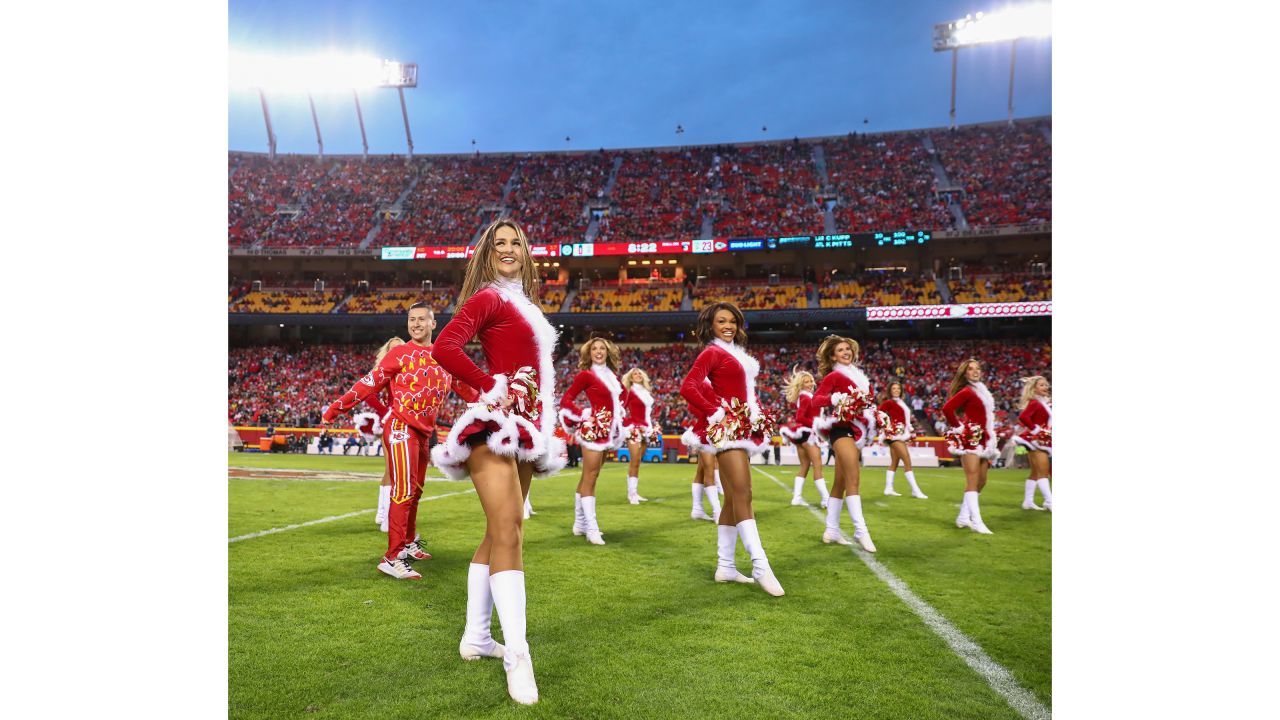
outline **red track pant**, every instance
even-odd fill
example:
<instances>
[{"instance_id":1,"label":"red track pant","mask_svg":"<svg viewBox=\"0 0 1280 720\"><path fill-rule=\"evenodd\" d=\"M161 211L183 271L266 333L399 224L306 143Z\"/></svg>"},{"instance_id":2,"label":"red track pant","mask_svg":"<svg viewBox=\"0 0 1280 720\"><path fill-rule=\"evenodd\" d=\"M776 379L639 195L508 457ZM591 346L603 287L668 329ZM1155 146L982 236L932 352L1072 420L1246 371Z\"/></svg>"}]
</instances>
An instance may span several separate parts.
<instances>
[{"instance_id":1,"label":"red track pant","mask_svg":"<svg viewBox=\"0 0 1280 720\"><path fill-rule=\"evenodd\" d=\"M388 548L385 558L392 561L416 536L416 518L419 501L422 494L425 471L429 462L429 443L426 435L416 430L397 418L392 418L384 430L387 446L387 461L391 479L390 507L388 514Z\"/></svg>"}]
</instances>

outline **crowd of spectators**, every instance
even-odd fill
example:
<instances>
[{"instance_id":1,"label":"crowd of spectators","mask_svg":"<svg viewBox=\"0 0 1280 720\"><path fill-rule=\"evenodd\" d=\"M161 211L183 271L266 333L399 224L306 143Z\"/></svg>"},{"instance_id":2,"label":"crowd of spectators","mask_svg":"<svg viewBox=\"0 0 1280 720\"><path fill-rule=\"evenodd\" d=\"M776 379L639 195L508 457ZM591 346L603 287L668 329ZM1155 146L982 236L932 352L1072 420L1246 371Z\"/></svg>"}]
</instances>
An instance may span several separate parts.
<instances>
[{"instance_id":1,"label":"crowd of spectators","mask_svg":"<svg viewBox=\"0 0 1280 720\"><path fill-rule=\"evenodd\" d=\"M278 221L264 242L263 246L354 247L363 242L376 221L379 207L393 202L410 184L416 168L402 159L391 156L338 162L311 190L302 200L302 208L296 216Z\"/></svg>"},{"instance_id":2,"label":"crowd of spectators","mask_svg":"<svg viewBox=\"0 0 1280 720\"><path fill-rule=\"evenodd\" d=\"M278 289L274 290L251 291L231 302L228 310L233 313L282 313L286 314L307 313L329 313L345 296L345 291L338 289L328 289L323 291Z\"/></svg>"},{"instance_id":3,"label":"crowd of spectators","mask_svg":"<svg viewBox=\"0 0 1280 720\"><path fill-rule=\"evenodd\" d=\"M907 401L930 425L916 430L935 436L954 370L962 360L975 356L986 367L986 383L996 402L998 431L1006 435L1014 429L1022 377L1034 374L1050 375L1051 344L1040 340L875 340L863 344L861 363L878 394L884 391L890 381L899 380L904 384ZM324 404L341 394L372 367L375 345L320 345L295 350L276 346L232 349L229 355L229 418L234 425L279 425L297 427L316 427ZM621 347L621 371L639 367L648 373L654 385L653 417L667 434L679 434L691 421L678 388L701 348L690 344ZM750 343L748 349L761 365L756 388L761 406L785 422L793 415L783 396L783 384L795 366L817 373L816 345ZM577 371L577 348L565 345L556 364L559 390L566 388ZM451 393L437 419L447 426L466 407L462 400ZM471 350L472 358L483 366L479 349Z\"/></svg>"},{"instance_id":4,"label":"crowd of spectators","mask_svg":"<svg viewBox=\"0 0 1280 720\"><path fill-rule=\"evenodd\" d=\"M754 282L743 280L729 282L719 281L703 282L692 290L692 303L695 308L700 308L715 302L732 302L743 310L786 310L809 307L805 285L799 279L787 279L776 285L768 284L764 281Z\"/></svg>"},{"instance_id":5,"label":"crowd of spectators","mask_svg":"<svg viewBox=\"0 0 1280 720\"><path fill-rule=\"evenodd\" d=\"M276 209L283 205L296 205L324 176L325 168L312 158L279 157L272 163L266 156L231 154L229 158L228 203L228 241L230 247L248 247L263 238L276 220Z\"/></svg>"},{"instance_id":6,"label":"crowd of spectators","mask_svg":"<svg viewBox=\"0 0 1280 720\"><path fill-rule=\"evenodd\" d=\"M582 290L578 292L571 307L571 312L666 312L679 310L685 290L681 286L667 287L633 287L621 286L612 288L607 287Z\"/></svg>"},{"instance_id":7,"label":"crowd of spectators","mask_svg":"<svg viewBox=\"0 0 1280 720\"><path fill-rule=\"evenodd\" d=\"M837 228L843 232L867 232L910 229L946 230L953 227L954 221L944 201L935 196L936 181L930 156L918 134L903 134L869 138L863 136L824 143L824 152L829 182L839 197L839 203L833 211Z\"/></svg>"},{"instance_id":8,"label":"crowd of spectators","mask_svg":"<svg viewBox=\"0 0 1280 720\"><path fill-rule=\"evenodd\" d=\"M520 163L516 182L507 201L511 216L522 224L531 242L552 244L582 242L589 223L588 200L602 200L613 162L612 155L602 151L581 155L550 154L526 156Z\"/></svg>"},{"instance_id":9,"label":"crowd of spectators","mask_svg":"<svg viewBox=\"0 0 1280 720\"><path fill-rule=\"evenodd\" d=\"M347 302L338 311L339 313L362 314L395 314L406 313L412 304L422 301L430 302L434 313L443 313L451 305L454 292L452 288L435 288L430 292L420 289L389 289L363 291L357 290Z\"/></svg>"},{"instance_id":10,"label":"crowd of spectators","mask_svg":"<svg viewBox=\"0 0 1280 720\"><path fill-rule=\"evenodd\" d=\"M932 277L902 272L863 272L851 278L838 279L818 287L819 306L825 308L941 304L943 300Z\"/></svg>"},{"instance_id":11,"label":"crowd of spectators","mask_svg":"<svg viewBox=\"0 0 1280 720\"><path fill-rule=\"evenodd\" d=\"M955 303L1020 302L1051 299L1051 277L1047 275L1039 275L1028 273L1005 273L994 275L966 275L964 280L950 280L949 285Z\"/></svg>"},{"instance_id":12,"label":"crowd of spectators","mask_svg":"<svg viewBox=\"0 0 1280 720\"><path fill-rule=\"evenodd\" d=\"M965 216L971 227L1042 222L1051 222L1051 146L1036 125L1017 124L1011 127L999 126L972 127L933 133L931 137L951 181L964 187L965 192L961 201Z\"/></svg>"},{"instance_id":13,"label":"crowd of spectators","mask_svg":"<svg viewBox=\"0 0 1280 720\"><path fill-rule=\"evenodd\" d=\"M713 163L722 204L715 212L714 233L716 237L761 237L773 235L823 234L824 207L814 198L821 188L814 167L811 147L793 142L787 143L723 148Z\"/></svg>"},{"instance_id":14,"label":"crowd of spectators","mask_svg":"<svg viewBox=\"0 0 1280 720\"><path fill-rule=\"evenodd\" d=\"M559 312L562 305L565 299L567 291L566 286L562 284L540 284L539 303L544 313Z\"/></svg>"},{"instance_id":15,"label":"crowd of spectators","mask_svg":"<svg viewBox=\"0 0 1280 720\"><path fill-rule=\"evenodd\" d=\"M702 215L698 205L709 193L713 177L712 163L715 153L713 149L704 147L662 152L651 150L625 152L610 197L610 211L600 220L597 242L631 242L635 241L697 238L701 236Z\"/></svg>"},{"instance_id":16,"label":"crowd of spectators","mask_svg":"<svg viewBox=\"0 0 1280 720\"><path fill-rule=\"evenodd\" d=\"M263 155L229 155L228 240L230 247L265 246L349 247L361 243L379 220L378 212L412 186L397 219L384 213L376 240L380 245L451 245L468 243L482 224L502 211L524 223L534 243L581 242L591 218L590 204L600 208L599 242L699 238L707 215L718 238L822 233L825 203L812 145L792 141L746 146L704 146L667 150L426 158L409 161L391 156L335 161L285 156L269 162ZM940 163L954 184L964 188L959 200L971 227L1042 222L1051 220L1051 147L1037 125L1022 123L1011 126L977 126L929 133L937 154L928 151L922 132L823 141L828 188L837 197L833 210L837 232L913 229L945 230L956 226L945 199L938 194L933 164ZM613 190L604 195L615 157L622 157Z\"/></svg>"},{"instance_id":17,"label":"crowd of spectators","mask_svg":"<svg viewBox=\"0 0 1280 720\"><path fill-rule=\"evenodd\" d=\"M403 205L399 219L385 219L376 239L379 246L420 246L467 245L485 220L479 213L482 207L499 205L502 201L505 186L512 176L518 160L511 156L475 156L464 158L433 158L420 160L418 180Z\"/></svg>"}]
</instances>

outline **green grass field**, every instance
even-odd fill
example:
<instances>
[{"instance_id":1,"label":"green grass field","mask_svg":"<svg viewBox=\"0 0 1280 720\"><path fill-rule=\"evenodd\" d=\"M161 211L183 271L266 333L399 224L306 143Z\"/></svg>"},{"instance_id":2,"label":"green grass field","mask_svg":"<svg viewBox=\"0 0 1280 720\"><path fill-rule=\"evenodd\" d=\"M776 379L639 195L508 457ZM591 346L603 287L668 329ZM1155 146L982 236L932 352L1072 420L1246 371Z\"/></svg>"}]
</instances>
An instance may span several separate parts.
<instances>
[{"instance_id":1,"label":"green grass field","mask_svg":"<svg viewBox=\"0 0 1280 720\"><path fill-rule=\"evenodd\" d=\"M230 455L232 468L272 468L321 472L297 479L230 478L229 539L357 512L361 513L229 543L229 716L233 718L745 718L1017 718L1021 715L914 612L848 547L820 544L823 523L806 508L789 506L793 467L764 466L753 472L754 504L763 542L787 596L775 599L753 586L714 583L715 527L689 518L692 465L645 465L640 490L651 501L636 507L625 503L625 465L606 464L598 486L598 517L608 545L599 548L570 533L577 468L534 483L531 498L538 514L525 524L529 638L541 696L538 706L520 707L507 698L501 661L462 662L456 652L464 621L467 566L483 531L483 515L469 482L428 482L421 507L418 525L434 558L416 563L423 581L396 581L375 570L387 537L373 525L377 480L382 458ZM1051 515L1020 510L1025 471L993 471L982 497L983 518L996 534L985 537L953 526L964 484L959 469L919 469L916 475L929 500L882 496L883 469L863 470L863 508L879 552L873 557L980 648L1044 706L1051 707ZM738 568L749 574L751 562L739 548ZM805 498L816 504L816 490L807 482ZM841 529L853 533L846 513Z\"/></svg>"}]
</instances>

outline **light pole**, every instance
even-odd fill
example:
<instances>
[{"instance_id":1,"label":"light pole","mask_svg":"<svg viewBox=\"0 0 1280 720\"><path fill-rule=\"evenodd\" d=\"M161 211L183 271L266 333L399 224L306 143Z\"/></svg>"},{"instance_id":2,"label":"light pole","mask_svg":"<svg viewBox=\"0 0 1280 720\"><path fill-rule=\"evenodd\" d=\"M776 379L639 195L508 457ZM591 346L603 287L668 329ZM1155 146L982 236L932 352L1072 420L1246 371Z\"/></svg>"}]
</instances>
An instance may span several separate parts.
<instances>
[{"instance_id":1,"label":"light pole","mask_svg":"<svg viewBox=\"0 0 1280 720\"><path fill-rule=\"evenodd\" d=\"M313 99L312 94L308 91L308 100L315 130L318 147L318 159L323 160L323 142Z\"/></svg>"},{"instance_id":2,"label":"light pole","mask_svg":"<svg viewBox=\"0 0 1280 720\"><path fill-rule=\"evenodd\" d=\"M1017 43L1020 38L1051 37L1051 10L1048 2L1034 2L1029 4L1011 7L991 13L979 12L954 21L934 24L933 47L934 52L950 51L952 55L951 87L949 116L951 129L956 127L956 85L958 54L960 48L1007 41L1011 42L1010 75L1008 93L1008 123L1013 124L1013 96Z\"/></svg>"},{"instance_id":3,"label":"light pole","mask_svg":"<svg viewBox=\"0 0 1280 720\"><path fill-rule=\"evenodd\" d=\"M353 94L357 116L361 134L363 151L363 160L367 161L368 153L368 146L366 133L359 99L357 90L353 89Z\"/></svg>"},{"instance_id":4,"label":"light pole","mask_svg":"<svg viewBox=\"0 0 1280 720\"><path fill-rule=\"evenodd\" d=\"M266 129L268 140L268 154L269 160L274 161L276 150L276 138L272 126L267 102L264 91L260 88L258 88Z\"/></svg>"}]
</instances>

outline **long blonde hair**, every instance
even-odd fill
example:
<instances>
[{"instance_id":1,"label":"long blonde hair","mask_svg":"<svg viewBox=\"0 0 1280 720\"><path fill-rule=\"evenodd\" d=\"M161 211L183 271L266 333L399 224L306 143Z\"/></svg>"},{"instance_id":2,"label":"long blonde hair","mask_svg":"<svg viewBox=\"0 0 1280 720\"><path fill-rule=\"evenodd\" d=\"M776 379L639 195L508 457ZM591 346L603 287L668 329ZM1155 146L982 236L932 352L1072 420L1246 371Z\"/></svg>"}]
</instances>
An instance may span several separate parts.
<instances>
[{"instance_id":1,"label":"long blonde hair","mask_svg":"<svg viewBox=\"0 0 1280 720\"><path fill-rule=\"evenodd\" d=\"M393 336L384 343L377 351L373 369L376 369L389 351L395 347L405 343L399 336Z\"/></svg>"},{"instance_id":2,"label":"long blonde hair","mask_svg":"<svg viewBox=\"0 0 1280 720\"><path fill-rule=\"evenodd\" d=\"M979 369L982 370L983 366L981 362L975 358L968 358L960 363L951 384L949 396L953 396L969 384L966 376L966 372L970 363L974 363L978 365Z\"/></svg>"},{"instance_id":3,"label":"long blonde hair","mask_svg":"<svg viewBox=\"0 0 1280 720\"><path fill-rule=\"evenodd\" d=\"M795 370L787 381L784 387L784 394L788 403L793 404L796 402L802 389L803 383L806 377L811 381L814 381L813 375L807 371L801 370Z\"/></svg>"},{"instance_id":4,"label":"long blonde hair","mask_svg":"<svg viewBox=\"0 0 1280 720\"><path fill-rule=\"evenodd\" d=\"M631 385L634 384L631 378L633 373L639 372L642 378L639 384L641 385L652 394L653 390L650 378L644 370L638 367L634 367L627 371L623 377L622 384L623 388L629 390Z\"/></svg>"},{"instance_id":5,"label":"long blonde hair","mask_svg":"<svg viewBox=\"0 0 1280 720\"><path fill-rule=\"evenodd\" d=\"M464 302L481 289L499 277L493 259L496 232L504 226L514 229L524 251L521 273L522 286L526 296L532 300L536 297L537 287L537 278L534 272L533 261L527 237L521 226L515 221L509 218L499 218L490 223L484 230L464 271L464 277L454 306L460 308Z\"/></svg>"},{"instance_id":6,"label":"long blonde hair","mask_svg":"<svg viewBox=\"0 0 1280 720\"><path fill-rule=\"evenodd\" d=\"M857 366L860 356L860 345L854 340L846 337L835 335L828 335L821 343L817 352L817 356L819 363L819 373L824 376L831 372L835 364L834 351L841 342L850 344L853 356L852 363Z\"/></svg>"},{"instance_id":7,"label":"long blonde hair","mask_svg":"<svg viewBox=\"0 0 1280 720\"><path fill-rule=\"evenodd\" d=\"M615 373L619 372L620 362L620 351L616 344L604 337L592 336L580 347L580 356L579 369L588 369L592 367L591 348L596 341L604 343L606 350L606 359L605 364Z\"/></svg>"},{"instance_id":8,"label":"long blonde hair","mask_svg":"<svg viewBox=\"0 0 1280 720\"><path fill-rule=\"evenodd\" d=\"M1021 378L1024 384L1020 400L1018 406L1019 410L1025 409L1031 399L1036 398L1035 387L1039 380L1048 380L1041 375L1035 375L1029 377Z\"/></svg>"}]
</instances>

